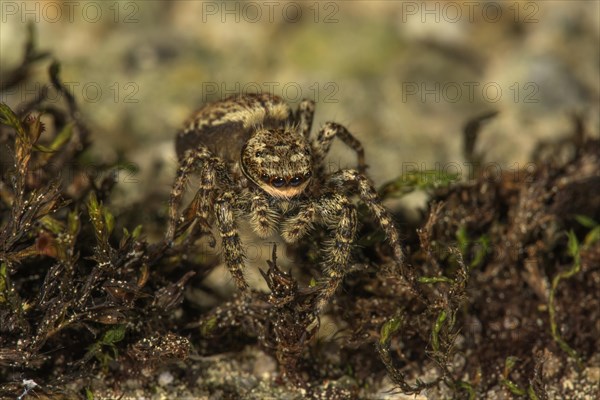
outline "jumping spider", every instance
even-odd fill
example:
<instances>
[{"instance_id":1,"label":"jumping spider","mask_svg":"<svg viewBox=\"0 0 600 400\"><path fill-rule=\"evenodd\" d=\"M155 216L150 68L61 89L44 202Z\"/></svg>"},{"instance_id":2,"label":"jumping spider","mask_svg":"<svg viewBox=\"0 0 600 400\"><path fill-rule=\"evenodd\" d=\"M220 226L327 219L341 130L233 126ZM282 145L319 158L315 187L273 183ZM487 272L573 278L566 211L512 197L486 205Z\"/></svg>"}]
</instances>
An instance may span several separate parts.
<instances>
[{"instance_id":1,"label":"jumping spider","mask_svg":"<svg viewBox=\"0 0 600 400\"><path fill-rule=\"evenodd\" d=\"M185 223L194 218L206 228L215 220L221 238L225 261L240 291L248 294L249 288L243 273L245 256L234 215L248 215L252 229L263 239L278 230L286 243L294 243L307 234L316 222L333 230L333 237L324 243L323 254L324 279L320 287L319 309L334 295L348 268L357 228L357 210L350 197L357 195L374 215L389 240L396 262L401 265L403 257L399 237L390 214L383 206L371 182L364 174L366 167L362 145L347 129L337 123L329 122L322 127L315 138L310 137L315 105L313 101L303 99L295 113L280 97L269 94L250 94L235 96L204 106L189 119L176 137L176 151L180 164L170 197L169 210L169 225L166 239L169 243ZM324 160L335 136L357 153L358 169L344 169L331 173L326 170ZM199 187L185 217L179 217L178 209L190 173L198 173L200 178Z\"/></svg>"}]
</instances>

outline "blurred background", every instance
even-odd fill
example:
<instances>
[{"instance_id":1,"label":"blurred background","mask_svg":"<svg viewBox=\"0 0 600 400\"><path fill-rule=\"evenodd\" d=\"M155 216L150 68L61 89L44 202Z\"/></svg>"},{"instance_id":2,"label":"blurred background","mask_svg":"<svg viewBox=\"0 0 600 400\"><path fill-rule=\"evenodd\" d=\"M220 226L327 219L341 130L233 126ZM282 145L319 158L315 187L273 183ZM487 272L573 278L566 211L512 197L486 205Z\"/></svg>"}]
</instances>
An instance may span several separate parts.
<instances>
[{"instance_id":1,"label":"blurred background","mask_svg":"<svg viewBox=\"0 0 600 400\"><path fill-rule=\"evenodd\" d=\"M127 159L139 172L123 174L118 185L125 206L147 198L147 191L158 191L166 202L175 167L173 136L186 117L203 103L240 92L272 91L295 105L304 97L317 101L315 129L329 119L346 125L364 144L371 178L379 185L409 170L435 170L457 173L466 180L470 170L462 156L462 128L467 120L493 109L501 113L483 128L478 149L497 167L511 170L526 167L530 151L539 139L558 139L572 132L571 113L581 113L590 132L599 132L600 66L600 1L472 1L468 2L416 1L287 2L155 1L108 1L3 1L1 5L0 46L0 67L3 72L20 63L28 20L36 24L39 48L50 51L62 64L62 78L72 89L94 134L93 156L108 162ZM2 100L14 107L33 98L39 86L29 84L2 94ZM337 142L329 162L334 169L354 163L353 155ZM38 63L35 82L47 83L47 63ZM417 194L403 200L410 205L421 204L424 199Z\"/></svg>"}]
</instances>

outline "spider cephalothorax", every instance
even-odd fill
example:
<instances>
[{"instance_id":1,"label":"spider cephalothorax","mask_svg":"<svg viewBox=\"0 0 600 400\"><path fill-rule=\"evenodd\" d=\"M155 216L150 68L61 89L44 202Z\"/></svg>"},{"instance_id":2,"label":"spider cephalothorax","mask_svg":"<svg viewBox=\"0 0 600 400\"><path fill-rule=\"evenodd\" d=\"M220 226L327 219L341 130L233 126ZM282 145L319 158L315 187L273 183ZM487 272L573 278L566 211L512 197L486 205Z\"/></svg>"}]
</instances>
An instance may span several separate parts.
<instances>
[{"instance_id":1,"label":"spider cephalothorax","mask_svg":"<svg viewBox=\"0 0 600 400\"><path fill-rule=\"evenodd\" d=\"M357 228L357 210L351 199L355 194L367 205L386 234L397 262L402 263L402 252L398 235L390 215L382 205L369 179L364 175L365 165L363 148L347 129L333 122L327 122L313 139L310 134L314 112L314 101L303 100L295 112L279 97L269 94L249 94L234 96L205 106L196 112L177 135L176 148L180 164L171 195L169 227L166 240L170 242L179 228L191 215L205 225L215 222L220 234L225 261L239 289L246 293L249 289L243 274L245 255L234 215L247 215L254 231L263 239L277 231L287 243L295 243L309 232L315 224L329 228L333 237L322 245L322 261L324 273L319 308L335 293L348 268ZM331 172L325 168L324 159L336 135L357 153L358 161L357 169L343 169ZM197 173L200 177L199 187L185 217L178 217L178 207L190 173Z\"/></svg>"},{"instance_id":2,"label":"spider cephalothorax","mask_svg":"<svg viewBox=\"0 0 600 400\"><path fill-rule=\"evenodd\" d=\"M312 157L309 144L299 131L297 126L288 125L283 128L269 129L257 128L249 138L241 153L241 168L246 177L252 181L271 196L285 198L293 197L303 192L309 182L312 175Z\"/></svg>"}]
</instances>

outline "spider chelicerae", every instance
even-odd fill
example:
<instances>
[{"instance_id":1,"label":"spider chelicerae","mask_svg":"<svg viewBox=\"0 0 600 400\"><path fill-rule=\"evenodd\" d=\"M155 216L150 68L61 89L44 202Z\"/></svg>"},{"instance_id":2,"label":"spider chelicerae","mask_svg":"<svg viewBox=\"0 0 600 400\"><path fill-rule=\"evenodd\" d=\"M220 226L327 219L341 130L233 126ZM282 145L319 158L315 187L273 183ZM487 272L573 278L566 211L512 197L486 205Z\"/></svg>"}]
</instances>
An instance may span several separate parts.
<instances>
[{"instance_id":1,"label":"spider chelicerae","mask_svg":"<svg viewBox=\"0 0 600 400\"><path fill-rule=\"evenodd\" d=\"M280 97L268 93L239 95L205 105L192 116L177 135L175 148L180 163L169 201L169 225L166 239L170 242L179 230L193 219L208 229L214 221L220 234L225 262L239 290L248 294L249 288L243 273L245 259L244 248L237 228L236 215L246 215L254 231L263 239L278 231L285 242L294 243L310 232L316 224L330 229L332 237L322 245L323 280L320 284L319 308L326 304L336 291L349 267L357 229L357 210L351 198L356 194L372 213L385 233L392 248L395 260L401 265L403 258L398 232L389 213L383 206L370 180L363 174L366 168L363 146L345 127L333 122L326 122L315 137L310 136L315 107L314 101L303 100L295 111ZM356 152L358 160L357 169L343 169L333 172L326 170L325 159L335 136ZM179 216L178 210L190 173L198 174L201 182L185 216Z\"/></svg>"}]
</instances>

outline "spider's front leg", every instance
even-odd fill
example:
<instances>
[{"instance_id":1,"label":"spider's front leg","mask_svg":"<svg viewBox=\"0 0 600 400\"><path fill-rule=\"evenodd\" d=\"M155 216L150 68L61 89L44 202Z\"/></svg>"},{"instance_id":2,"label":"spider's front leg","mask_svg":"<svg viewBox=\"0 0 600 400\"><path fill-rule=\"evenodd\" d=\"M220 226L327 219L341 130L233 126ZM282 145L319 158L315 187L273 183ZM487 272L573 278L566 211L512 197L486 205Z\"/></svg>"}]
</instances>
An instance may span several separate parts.
<instances>
[{"instance_id":1,"label":"spider's front leg","mask_svg":"<svg viewBox=\"0 0 600 400\"><path fill-rule=\"evenodd\" d=\"M313 143L313 148L314 160L317 165L321 165L330 149L332 141L335 136L339 138L348 146L356 152L358 160L358 170L363 174L366 170L367 166L365 160L364 150L360 141L353 136L345 127L337 123L331 122L327 122L321 129L318 134L316 139Z\"/></svg>"},{"instance_id":2,"label":"spider's front leg","mask_svg":"<svg viewBox=\"0 0 600 400\"><path fill-rule=\"evenodd\" d=\"M335 226L335 231L333 239L328 242L324 249L325 256L324 265L324 269L325 281L322 286L322 291L319 297L317 306L318 310L322 310L328 303L337 290L345 275L349 267L350 258L357 227L357 210L347 197L340 195L334 195L321 198L319 205L321 215L329 225Z\"/></svg>"},{"instance_id":3,"label":"spider's front leg","mask_svg":"<svg viewBox=\"0 0 600 400\"><path fill-rule=\"evenodd\" d=\"M349 169L339 171L331 176L327 182L340 189L350 185L357 191L360 198L375 217L385 234L393 251L394 258L398 265L403 266L404 262L404 257L398 232L396 229L392 216L382 204L377 192L367 177L356 170Z\"/></svg>"},{"instance_id":4,"label":"spider's front leg","mask_svg":"<svg viewBox=\"0 0 600 400\"><path fill-rule=\"evenodd\" d=\"M216 222L222 241L222 247L227 266L239 290L245 294L249 293L249 287L243 274L245 255L238 230L235 222L234 211L236 204L236 200L235 195L231 192L225 192L217 197L214 208L215 208Z\"/></svg>"}]
</instances>

